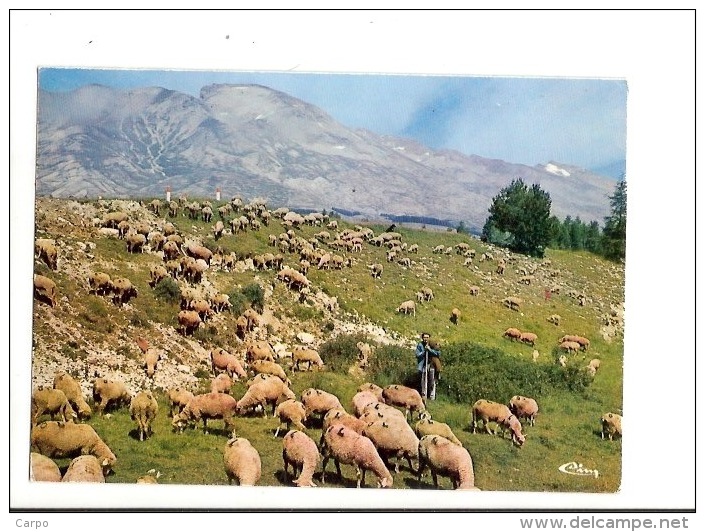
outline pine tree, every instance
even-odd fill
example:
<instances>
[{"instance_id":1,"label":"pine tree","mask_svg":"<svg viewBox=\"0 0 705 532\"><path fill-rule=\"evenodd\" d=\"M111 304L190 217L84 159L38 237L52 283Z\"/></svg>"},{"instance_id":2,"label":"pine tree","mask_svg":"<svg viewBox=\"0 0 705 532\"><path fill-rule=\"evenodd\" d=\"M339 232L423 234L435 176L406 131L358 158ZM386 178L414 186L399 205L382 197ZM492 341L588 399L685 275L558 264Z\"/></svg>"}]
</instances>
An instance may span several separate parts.
<instances>
[{"instance_id":1,"label":"pine tree","mask_svg":"<svg viewBox=\"0 0 705 532\"><path fill-rule=\"evenodd\" d=\"M535 256L542 257L546 246L550 243L552 232L552 224L550 218L551 199L549 194L541 189L539 185L534 183L529 189L522 179L515 179L509 186L502 189L499 194L495 197L489 210L490 214L483 229L483 239L494 244L502 245L501 240L506 240L507 247L517 252Z\"/></svg>"},{"instance_id":2,"label":"pine tree","mask_svg":"<svg viewBox=\"0 0 705 532\"><path fill-rule=\"evenodd\" d=\"M626 181L623 179L616 185L614 194L609 196L612 214L605 218L605 226L603 232L602 245L604 256L611 260L617 261L625 259L626 249L626 221L627 199Z\"/></svg>"}]
</instances>

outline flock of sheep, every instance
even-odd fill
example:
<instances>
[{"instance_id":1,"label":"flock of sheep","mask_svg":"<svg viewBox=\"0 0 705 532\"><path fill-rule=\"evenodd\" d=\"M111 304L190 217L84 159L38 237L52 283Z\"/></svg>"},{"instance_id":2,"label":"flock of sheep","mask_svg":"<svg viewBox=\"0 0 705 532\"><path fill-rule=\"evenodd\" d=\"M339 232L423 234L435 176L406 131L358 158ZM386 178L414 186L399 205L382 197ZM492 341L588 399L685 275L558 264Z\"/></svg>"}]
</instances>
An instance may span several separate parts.
<instances>
[{"instance_id":1,"label":"flock of sheep","mask_svg":"<svg viewBox=\"0 0 705 532\"><path fill-rule=\"evenodd\" d=\"M320 467L320 483L325 483L328 462L332 459L341 478L340 463L355 466L357 487L364 485L367 470L376 477L378 487L391 487L402 460L421 482L424 471L429 468L435 487L438 475L449 477L455 489L475 489L472 458L448 425L432 420L418 391L398 384L383 388L367 382L352 399L352 413L348 413L337 396L325 390L308 388L298 396L291 390L291 380L270 343L261 334L261 316L250 307L235 319L235 328L246 349L236 355L216 347L209 352L213 376L210 393L196 394L178 387L167 390L173 430L180 433L201 423L207 432L209 420L220 419L229 437L222 451L227 482L253 486L261 477L260 454L246 438L237 437L237 416L263 415L266 419L268 407L280 423L274 436L287 427L282 442L283 467L286 480L292 466L295 486L314 486L314 475ZM232 235L269 226L274 217L288 230L267 239L274 252L250 256L254 271L275 270L277 280L305 301L312 297L313 287L307 276L309 269L338 270L351 266L364 246L386 247L386 261L408 269L412 264L411 255L418 253L418 244L408 245L397 232L384 232L377 236L368 228L338 230L337 222L319 213L303 216L283 208L270 212L262 200L245 204L239 196L217 209L220 218L212 228L215 242L224 237L226 221ZM127 255L149 252L161 258L150 269L150 286L154 288L167 277L180 284L180 309L175 319L182 336L189 336L218 314L230 309L228 295L216 290L207 275L216 268L229 272L238 258L179 233L173 223L158 218L164 209L171 217L182 215L209 223L214 215L212 204L181 200L164 204L158 199L147 205L156 217L150 222L132 219L126 212L108 212L97 222L103 234L124 240ZM93 414L79 383L63 370L55 375L53 386L36 389L32 396L31 467L34 480L58 480L50 458L76 457L61 481L103 481L118 459L86 420ZM150 388L132 394L120 380L96 377L92 384L94 407L100 416L108 409L128 408L140 442L152 437L152 424L160 409ZM492 433L492 422L519 447L525 442L520 419L533 425L539 408L534 399L516 396L506 405L481 398L469 409L473 433L482 421L485 432ZM87 280L87 294L109 298L119 308L140 296L134 283L124 277L111 278L106 272L94 271ZM290 371L326 369L317 350L300 345L291 351ZM34 296L54 308L59 302L58 289L50 277L34 274ZM147 379L153 379L162 356L142 338L136 338ZM58 247L52 239L36 239L35 256L55 272L58 264ZM433 290L426 286L396 308L399 313L416 315L416 304L434 300ZM603 438L621 435L621 416L609 412L601 418ZM433 249L434 253L461 255L470 267L477 252L464 242L454 247ZM568 353L587 350L590 341L580 336L565 336L558 345ZM534 347L538 335L509 328L503 335ZM233 381L249 379L247 391L238 400L230 395ZM364 370L372 353L369 344L359 343L358 366ZM295 231L303 225L327 227L308 240ZM316 416L323 430L318 443L307 434ZM379 280L385 271L382 263L368 265L372 277ZM518 311L523 301L510 295L501 304ZM498 258L496 275L503 275L511 256ZM449 318L457 326L462 311L454 307ZM594 358L588 366L594 377L600 361ZM493 255L486 251L477 261L494 261ZM478 296L481 288L472 285L468 294ZM558 326L561 316L553 315L547 319ZM522 277L522 283L530 284L533 272ZM297 263L286 266L295 256ZM52 420L39 421L48 414ZM414 413L418 419L412 427Z\"/></svg>"}]
</instances>

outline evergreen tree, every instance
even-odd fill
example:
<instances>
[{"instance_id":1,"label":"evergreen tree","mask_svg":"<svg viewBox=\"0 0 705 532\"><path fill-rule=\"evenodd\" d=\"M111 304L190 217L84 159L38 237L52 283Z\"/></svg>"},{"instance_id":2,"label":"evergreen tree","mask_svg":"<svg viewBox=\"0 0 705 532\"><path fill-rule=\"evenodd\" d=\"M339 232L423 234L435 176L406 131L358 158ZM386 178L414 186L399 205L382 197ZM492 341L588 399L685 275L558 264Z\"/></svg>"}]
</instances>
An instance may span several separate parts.
<instances>
[{"instance_id":1,"label":"evergreen tree","mask_svg":"<svg viewBox=\"0 0 705 532\"><path fill-rule=\"evenodd\" d=\"M597 221L592 220L589 225L586 232L585 248L589 251L593 253L600 254L602 253L602 237L599 225Z\"/></svg>"},{"instance_id":2,"label":"evergreen tree","mask_svg":"<svg viewBox=\"0 0 705 532\"><path fill-rule=\"evenodd\" d=\"M609 197L612 213L611 215L605 218L605 226L603 232L602 245L604 256L611 260L617 261L625 259L626 247L626 217L627 199L626 182L624 178L616 185L614 194Z\"/></svg>"},{"instance_id":3,"label":"evergreen tree","mask_svg":"<svg viewBox=\"0 0 705 532\"><path fill-rule=\"evenodd\" d=\"M489 210L490 215L483 228L483 239L494 244L503 245L498 236L508 235L507 247L517 252L534 256L542 257L546 246L550 243L552 226L550 218L551 199L549 194L541 189L539 185L534 183L529 189L522 179L515 179L509 186L502 189L499 194L495 197Z\"/></svg>"}]
</instances>

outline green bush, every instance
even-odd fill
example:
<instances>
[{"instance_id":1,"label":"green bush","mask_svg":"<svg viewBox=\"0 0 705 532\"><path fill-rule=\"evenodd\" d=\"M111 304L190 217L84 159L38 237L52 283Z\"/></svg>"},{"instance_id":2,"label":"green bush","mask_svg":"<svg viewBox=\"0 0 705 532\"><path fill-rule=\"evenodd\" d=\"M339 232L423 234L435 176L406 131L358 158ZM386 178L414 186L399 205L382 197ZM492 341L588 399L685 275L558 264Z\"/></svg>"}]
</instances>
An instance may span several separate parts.
<instances>
[{"instance_id":1,"label":"green bush","mask_svg":"<svg viewBox=\"0 0 705 532\"><path fill-rule=\"evenodd\" d=\"M329 371L339 372L346 375L349 367L356 363L358 352L356 344L360 341L365 341L364 334L353 335L343 334L331 339L324 343L319 347L319 353Z\"/></svg>"},{"instance_id":2,"label":"green bush","mask_svg":"<svg viewBox=\"0 0 705 532\"><path fill-rule=\"evenodd\" d=\"M229 301L231 304L231 312L236 315L241 315L244 311L248 304L248 300L246 296L240 291L234 291L229 294Z\"/></svg>"},{"instance_id":3,"label":"green bush","mask_svg":"<svg viewBox=\"0 0 705 532\"><path fill-rule=\"evenodd\" d=\"M253 308L259 312L262 312L264 305L264 291L260 285L256 283L253 283L242 288L242 293L250 303Z\"/></svg>"},{"instance_id":4,"label":"green bush","mask_svg":"<svg viewBox=\"0 0 705 532\"><path fill-rule=\"evenodd\" d=\"M180 301L180 288L174 279L170 277L165 277L155 286L154 291L155 297L169 303L178 304Z\"/></svg>"},{"instance_id":5,"label":"green bush","mask_svg":"<svg viewBox=\"0 0 705 532\"><path fill-rule=\"evenodd\" d=\"M419 378L414 351L413 349L396 346L382 346L375 349L374 355L370 357L368 371L371 381L383 386L390 384L403 384L407 386L418 388L419 384Z\"/></svg>"}]
</instances>

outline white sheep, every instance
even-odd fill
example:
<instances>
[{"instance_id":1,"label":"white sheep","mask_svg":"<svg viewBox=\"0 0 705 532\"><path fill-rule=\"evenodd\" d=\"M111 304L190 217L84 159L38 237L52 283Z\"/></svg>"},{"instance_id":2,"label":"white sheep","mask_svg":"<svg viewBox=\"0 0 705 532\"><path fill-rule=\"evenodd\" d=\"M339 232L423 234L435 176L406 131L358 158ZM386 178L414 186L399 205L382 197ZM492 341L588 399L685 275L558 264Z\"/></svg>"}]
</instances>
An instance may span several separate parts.
<instances>
[{"instance_id":1,"label":"white sheep","mask_svg":"<svg viewBox=\"0 0 705 532\"><path fill-rule=\"evenodd\" d=\"M284 464L284 481L288 483L288 475L289 465L292 466L294 476L298 475L298 478L292 482L299 487L315 487L316 485L313 481L313 474L317 466L321 459L320 453L314 441L302 431L294 430L290 430L284 437L282 443L283 447L282 456Z\"/></svg>"},{"instance_id":2,"label":"white sheep","mask_svg":"<svg viewBox=\"0 0 705 532\"><path fill-rule=\"evenodd\" d=\"M273 375L259 374L254 380L245 393L237 403L237 413L242 414L257 407L261 407L264 417L267 418L266 405L269 404L272 406L272 414L275 411L277 402L283 399L296 399L295 394L286 385L282 380Z\"/></svg>"},{"instance_id":3,"label":"white sheep","mask_svg":"<svg viewBox=\"0 0 705 532\"><path fill-rule=\"evenodd\" d=\"M383 388L373 383L366 382L360 385L357 390L358 392L365 391L371 391L376 395L378 402L384 402L382 395Z\"/></svg>"},{"instance_id":4,"label":"white sheep","mask_svg":"<svg viewBox=\"0 0 705 532\"><path fill-rule=\"evenodd\" d=\"M483 399L480 399L473 404L472 409L472 432L475 433L478 427L479 421L483 421L485 431L489 434L497 433L490 430L489 421L495 422L502 430L502 436L508 428L512 434L512 441L516 443L520 446L524 443L525 437L522 433L520 424L516 416L512 414L508 406L500 403Z\"/></svg>"},{"instance_id":5,"label":"white sheep","mask_svg":"<svg viewBox=\"0 0 705 532\"><path fill-rule=\"evenodd\" d=\"M406 458L411 472L415 471L411 460L418 460L418 447L419 439L405 420L401 420L394 418L379 420L368 423L362 434L372 440L380 455L389 468L388 459L393 456L397 458L395 465L395 472L399 473L399 460Z\"/></svg>"},{"instance_id":6,"label":"white sheep","mask_svg":"<svg viewBox=\"0 0 705 532\"><path fill-rule=\"evenodd\" d=\"M250 369L256 374L266 374L273 375L279 378L283 381L290 387L291 383L281 365L267 360L254 360L250 365L249 369Z\"/></svg>"},{"instance_id":7,"label":"white sheep","mask_svg":"<svg viewBox=\"0 0 705 532\"><path fill-rule=\"evenodd\" d=\"M301 392L301 401L305 406L307 413L307 417L311 417L315 414L319 414L321 418L330 410L334 408L344 410L339 398L331 393L320 389L308 388Z\"/></svg>"},{"instance_id":8,"label":"white sheep","mask_svg":"<svg viewBox=\"0 0 705 532\"><path fill-rule=\"evenodd\" d=\"M158 411L158 404L151 391L139 391L132 400L129 408L131 419L137 423L139 433L140 441L144 441L144 439L149 437L152 433L152 421L156 418Z\"/></svg>"},{"instance_id":9,"label":"white sheep","mask_svg":"<svg viewBox=\"0 0 705 532\"><path fill-rule=\"evenodd\" d=\"M261 474L261 459L258 452L246 438L232 438L226 443L223 454L224 466L230 486L235 479L240 486L253 486L260 480Z\"/></svg>"},{"instance_id":10,"label":"white sheep","mask_svg":"<svg viewBox=\"0 0 705 532\"><path fill-rule=\"evenodd\" d=\"M414 300L408 300L403 302L397 307L396 311L405 314L411 314L415 316L416 306Z\"/></svg>"},{"instance_id":11,"label":"white sheep","mask_svg":"<svg viewBox=\"0 0 705 532\"><path fill-rule=\"evenodd\" d=\"M366 471L371 470L378 479L378 487L387 488L392 486L393 478L376 449L372 441L368 438L340 424L336 424L329 427L323 434L322 454L323 458L321 480L325 484L326 465L331 457L334 461L339 477L342 481L342 474L340 468L340 463L354 465L356 469L357 487L364 485Z\"/></svg>"},{"instance_id":12,"label":"white sheep","mask_svg":"<svg viewBox=\"0 0 705 532\"><path fill-rule=\"evenodd\" d=\"M540 410L535 399L523 396L515 395L510 400L508 405L511 412L518 418L528 420L530 426L534 426L536 416Z\"/></svg>"},{"instance_id":13,"label":"white sheep","mask_svg":"<svg viewBox=\"0 0 705 532\"><path fill-rule=\"evenodd\" d=\"M225 373L221 373L211 380L210 391L214 393L224 393L229 394L233 385L232 379Z\"/></svg>"},{"instance_id":14,"label":"white sheep","mask_svg":"<svg viewBox=\"0 0 705 532\"><path fill-rule=\"evenodd\" d=\"M379 402L377 395L373 392L369 390L364 390L356 393L353 397L351 401L353 409L354 414L359 417L363 412L366 406L370 404Z\"/></svg>"},{"instance_id":15,"label":"white sheep","mask_svg":"<svg viewBox=\"0 0 705 532\"><path fill-rule=\"evenodd\" d=\"M273 415L279 418L280 423L275 432L274 437L276 438L279 432L285 424L288 432L292 424L300 430L304 432L305 428L304 423L307 418L307 414L305 406L300 402L293 399L287 399L276 406Z\"/></svg>"},{"instance_id":16,"label":"white sheep","mask_svg":"<svg viewBox=\"0 0 705 532\"><path fill-rule=\"evenodd\" d=\"M393 384L385 387L383 390L382 395L386 404L401 407L405 409L406 418L412 417L415 411L419 417L426 409L424 399L416 389L397 384Z\"/></svg>"},{"instance_id":17,"label":"white sheep","mask_svg":"<svg viewBox=\"0 0 705 532\"><path fill-rule=\"evenodd\" d=\"M91 426L87 424L67 423L47 421L36 426L32 429L30 437L31 447L47 457L53 458L74 457L84 454L92 454L98 458L106 476L116 462L116 457L110 449Z\"/></svg>"},{"instance_id":18,"label":"white sheep","mask_svg":"<svg viewBox=\"0 0 705 532\"><path fill-rule=\"evenodd\" d=\"M84 455L75 458L71 461L62 479L62 482L105 483L105 477L100 463L96 457L92 455Z\"/></svg>"},{"instance_id":19,"label":"white sheep","mask_svg":"<svg viewBox=\"0 0 705 532\"><path fill-rule=\"evenodd\" d=\"M604 439L606 434L610 441L616 436L622 437L622 416L618 414L609 412L605 414L601 417L601 424L602 428L601 433L601 438Z\"/></svg>"},{"instance_id":20,"label":"white sheep","mask_svg":"<svg viewBox=\"0 0 705 532\"><path fill-rule=\"evenodd\" d=\"M220 347L212 350L210 354L211 362L211 368L214 376L223 370L229 377L234 378L246 377L247 374L240 361L236 356L229 353Z\"/></svg>"},{"instance_id":21,"label":"white sheep","mask_svg":"<svg viewBox=\"0 0 705 532\"><path fill-rule=\"evenodd\" d=\"M167 389L167 396L170 406L170 416L172 417L181 412L183 409L194 396L194 394L190 391L180 387Z\"/></svg>"},{"instance_id":22,"label":"white sheep","mask_svg":"<svg viewBox=\"0 0 705 532\"><path fill-rule=\"evenodd\" d=\"M68 400L78 414L79 418L84 419L90 418L92 412L90 407L83 396L83 392L79 383L70 375L64 371L59 371L54 375L53 387L64 392Z\"/></svg>"},{"instance_id":23,"label":"white sheep","mask_svg":"<svg viewBox=\"0 0 705 532\"><path fill-rule=\"evenodd\" d=\"M311 370L313 365L320 370L324 370L324 364L317 350L300 347L296 347L292 353L292 371L296 370L300 370L301 363L307 363L307 369Z\"/></svg>"},{"instance_id":24,"label":"white sheep","mask_svg":"<svg viewBox=\"0 0 705 532\"><path fill-rule=\"evenodd\" d=\"M375 403L370 403L364 407L362 412L359 416L359 418L365 420L366 422L370 422L382 419L397 418L406 422L406 417L404 413L392 406L379 402Z\"/></svg>"},{"instance_id":25,"label":"white sheep","mask_svg":"<svg viewBox=\"0 0 705 532\"><path fill-rule=\"evenodd\" d=\"M358 366L362 369L366 368L369 363L369 359L372 354L372 347L367 343L359 341L356 345L358 352L358 356L357 358L358 362Z\"/></svg>"},{"instance_id":26,"label":"white sheep","mask_svg":"<svg viewBox=\"0 0 705 532\"><path fill-rule=\"evenodd\" d=\"M52 421L55 415L59 415L64 422L72 422L78 417L63 391L51 388L45 388L41 386L34 391L31 400L31 411L32 425L36 425L39 418L45 414L50 414Z\"/></svg>"},{"instance_id":27,"label":"white sheep","mask_svg":"<svg viewBox=\"0 0 705 532\"><path fill-rule=\"evenodd\" d=\"M341 424L350 428L361 434L365 427L367 426L368 422L359 418L340 409L335 408L328 411L323 418L322 431L323 433L329 427L334 424Z\"/></svg>"},{"instance_id":28,"label":"white sheep","mask_svg":"<svg viewBox=\"0 0 705 532\"><path fill-rule=\"evenodd\" d=\"M457 445L463 445L458 438L457 438L448 424L432 420L428 413L424 413L414 427L415 433L420 439L424 436L435 435L442 436Z\"/></svg>"},{"instance_id":29,"label":"white sheep","mask_svg":"<svg viewBox=\"0 0 705 532\"><path fill-rule=\"evenodd\" d=\"M195 395L187 404L182 411L174 416L172 420L172 427L176 430L182 432L187 425L195 426L199 421L203 421L203 429L204 433L208 434L207 423L208 419L223 419L226 432L231 432L233 425L232 418L236 412L237 402L233 397L227 394L210 392L210 393Z\"/></svg>"},{"instance_id":30,"label":"white sheep","mask_svg":"<svg viewBox=\"0 0 705 532\"><path fill-rule=\"evenodd\" d=\"M36 452L30 452L30 480L42 482L61 482L62 476L59 467L52 459Z\"/></svg>"},{"instance_id":31,"label":"white sheep","mask_svg":"<svg viewBox=\"0 0 705 532\"><path fill-rule=\"evenodd\" d=\"M434 486L438 489L438 474L450 477L454 489L479 490L475 486L474 469L472 459L467 449L450 441L442 436L436 435L427 435L420 438L418 451L419 463L417 474L419 483L426 466L431 470Z\"/></svg>"},{"instance_id":32,"label":"white sheep","mask_svg":"<svg viewBox=\"0 0 705 532\"><path fill-rule=\"evenodd\" d=\"M122 404L126 406L130 404L132 397L124 382L117 380L113 380L105 378L96 378L93 384L93 398L99 413L103 413L109 406L120 407Z\"/></svg>"}]
</instances>

